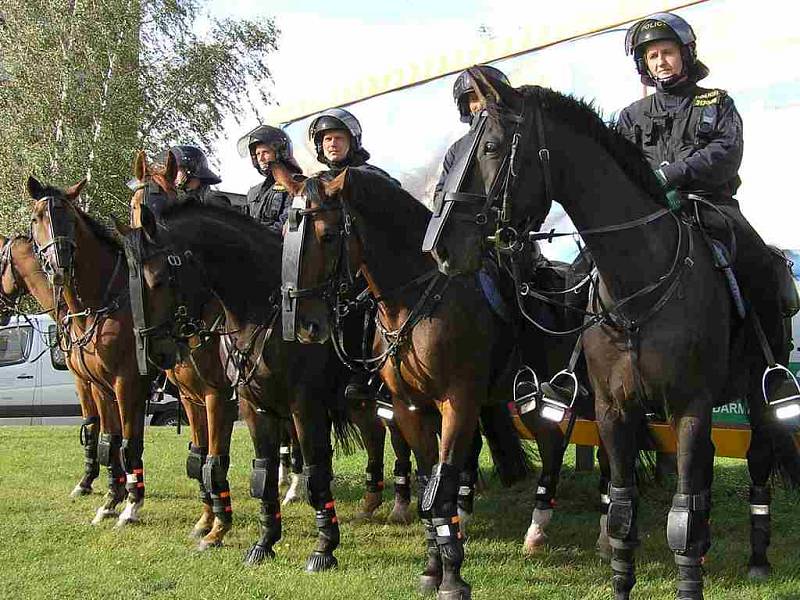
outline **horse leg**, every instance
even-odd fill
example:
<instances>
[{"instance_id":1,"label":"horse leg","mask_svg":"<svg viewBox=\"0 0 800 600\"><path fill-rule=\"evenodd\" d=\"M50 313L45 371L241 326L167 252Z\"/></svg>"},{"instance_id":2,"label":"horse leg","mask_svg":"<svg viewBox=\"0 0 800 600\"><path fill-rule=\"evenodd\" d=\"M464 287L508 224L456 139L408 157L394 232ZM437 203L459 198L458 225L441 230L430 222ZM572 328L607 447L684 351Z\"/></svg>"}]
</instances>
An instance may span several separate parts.
<instances>
[{"instance_id":1,"label":"horse leg","mask_svg":"<svg viewBox=\"0 0 800 600\"><path fill-rule=\"evenodd\" d=\"M120 452L126 477L127 502L115 526L120 527L139 521L139 514L144 502L145 492L143 458L144 440L144 413L149 383L137 373L127 376L118 377L114 386L122 422L123 438Z\"/></svg>"},{"instance_id":2,"label":"horse leg","mask_svg":"<svg viewBox=\"0 0 800 600\"><path fill-rule=\"evenodd\" d=\"M351 409L351 417L359 430L367 452L367 459L365 483L365 491L361 506L355 516L355 520L365 520L371 518L374 512L381 504L384 486L384 454L386 430L382 421L375 413L373 404L361 403Z\"/></svg>"},{"instance_id":3,"label":"horse leg","mask_svg":"<svg viewBox=\"0 0 800 600\"><path fill-rule=\"evenodd\" d=\"M396 457L393 470L394 480L394 504L388 519L390 523L407 525L411 523L414 518L410 507L411 499L411 448L394 420L387 422L391 441Z\"/></svg>"},{"instance_id":4,"label":"horse leg","mask_svg":"<svg viewBox=\"0 0 800 600\"><path fill-rule=\"evenodd\" d=\"M552 519L555 503L554 499L562 465L565 448L564 443L564 436L558 424L542 418L535 413L528 413L533 421L529 426L535 433L536 441L542 461L542 470L537 485L534 508L530 525L526 533L523 548L525 553L530 554L536 553L545 543L547 536L545 530Z\"/></svg>"},{"instance_id":5,"label":"horse leg","mask_svg":"<svg viewBox=\"0 0 800 600\"><path fill-rule=\"evenodd\" d=\"M638 502L635 483L636 435L642 415L637 413L620 415L616 410L602 404L596 387L598 426L603 446L608 450L611 478L609 488L609 498L607 522L607 529L611 550L612 587L615 600L628 600L636 581L635 574L635 550L639 543L637 527L637 508Z\"/></svg>"},{"instance_id":6,"label":"horse leg","mask_svg":"<svg viewBox=\"0 0 800 600\"><path fill-rule=\"evenodd\" d=\"M709 522L711 505L710 489L713 470L714 447L711 441L711 409L703 416L687 415L680 417L677 423L677 437L678 489L673 499L667 522L667 538L669 547L673 551L678 571L677 600L703 600L703 577L702 562L711 545ZM694 402L703 402L700 398ZM712 406L709 398L708 407Z\"/></svg>"},{"instance_id":7,"label":"horse leg","mask_svg":"<svg viewBox=\"0 0 800 600\"><path fill-rule=\"evenodd\" d=\"M280 509L278 476L279 448L282 432L286 427L285 420L272 413L256 411L247 399L242 399L240 405L242 414L248 426L253 444L256 458L253 460L250 481L250 495L261 502L259 519L261 529L259 539L250 547L243 561L249 566L259 565L266 559L275 558L274 546L282 537L282 526Z\"/></svg>"},{"instance_id":8,"label":"horse leg","mask_svg":"<svg viewBox=\"0 0 800 600\"><path fill-rule=\"evenodd\" d=\"M116 402L103 391L92 383L91 392L100 415L100 424L101 432L98 442L98 463L107 468L108 476L108 490L104 497L103 504L97 510L91 524L96 525L105 519L117 516L116 506L125 499L125 474L122 464L120 452L122 440L120 417Z\"/></svg>"},{"instance_id":9,"label":"horse leg","mask_svg":"<svg viewBox=\"0 0 800 600\"><path fill-rule=\"evenodd\" d=\"M81 407L83 420L80 431L80 442L84 449L84 474L81 480L70 493L70 497L74 498L92 493L92 483L99 476L98 445L100 430L100 420L99 413L92 397L90 384L75 377L75 385Z\"/></svg>"},{"instance_id":10,"label":"horse leg","mask_svg":"<svg viewBox=\"0 0 800 600\"><path fill-rule=\"evenodd\" d=\"M442 559L436 540L436 532L428 526L431 516L429 508L423 508L423 498L430 478L430 474L438 456L438 441L439 419L438 414L426 414L428 411L410 411L403 401L393 401L394 421L401 435L413 451L417 462L418 502L418 514L425 527L426 549L426 564L419 578L419 591L424 594L435 593L441 583L443 575Z\"/></svg>"},{"instance_id":11,"label":"horse leg","mask_svg":"<svg viewBox=\"0 0 800 600\"><path fill-rule=\"evenodd\" d=\"M290 447L291 455L291 472L290 483L283 500L282 504L285 505L307 499L306 488L306 482L303 474L304 460L302 450L293 419L288 419L288 430L291 437L291 443Z\"/></svg>"},{"instance_id":12,"label":"horse leg","mask_svg":"<svg viewBox=\"0 0 800 600\"><path fill-rule=\"evenodd\" d=\"M439 463L433 467L430 479L423 494L422 509L430 515L423 520L429 535L433 535L442 560L442 580L437 593L437 600L466 600L471 598L471 587L461 576L461 567L464 559L463 536L460 529L457 511L459 472L465 463L478 423L478 412L479 400L472 389L462 388L452 390L446 396L446 400L441 403L442 423L441 445L439 455Z\"/></svg>"},{"instance_id":13,"label":"horse leg","mask_svg":"<svg viewBox=\"0 0 800 600\"><path fill-rule=\"evenodd\" d=\"M291 447L292 437L287 422L281 430L281 440L279 452L280 459L278 480L280 485L284 485L288 486L291 482L291 455L292 445Z\"/></svg>"},{"instance_id":14,"label":"horse leg","mask_svg":"<svg viewBox=\"0 0 800 600\"><path fill-rule=\"evenodd\" d=\"M198 482L199 488L199 497L203 507L203 512L190 533L190 539L200 539L211 530L213 523L213 514L210 494L203 485L202 470L208 454L208 429L204 407L200 407L194 402L190 402L187 398L189 391L181 385L180 398L189 422L191 437L188 448L188 454L186 462L186 476Z\"/></svg>"},{"instance_id":15,"label":"horse leg","mask_svg":"<svg viewBox=\"0 0 800 600\"><path fill-rule=\"evenodd\" d=\"M612 552L609 540L607 523L608 515L608 507L610 503L609 489L610 483L610 467L608 454L602 444L598 448L597 455L600 472L599 485L598 483L600 517L598 538L596 544L596 553L604 560L610 560Z\"/></svg>"},{"instance_id":16,"label":"horse leg","mask_svg":"<svg viewBox=\"0 0 800 600\"><path fill-rule=\"evenodd\" d=\"M457 512L459 519L459 525L462 535L466 537L466 529L468 524L472 517L474 510L474 500L479 471L479 459L483 444L483 439L481 434L480 427L476 427L466 458L465 464L459 475L459 483L457 501Z\"/></svg>"}]
</instances>

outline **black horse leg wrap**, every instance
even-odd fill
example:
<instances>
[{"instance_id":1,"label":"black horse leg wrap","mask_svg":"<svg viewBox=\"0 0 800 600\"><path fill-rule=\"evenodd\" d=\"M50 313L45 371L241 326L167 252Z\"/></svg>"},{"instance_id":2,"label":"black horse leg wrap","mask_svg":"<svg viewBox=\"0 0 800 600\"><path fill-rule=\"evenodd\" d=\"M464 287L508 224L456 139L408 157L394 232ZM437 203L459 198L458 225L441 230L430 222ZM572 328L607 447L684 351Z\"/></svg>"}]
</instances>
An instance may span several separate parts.
<instances>
[{"instance_id":1,"label":"black horse leg wrap","mask_svg":"<svg viewBox=\"0 0 800 600\"><path fill-rule=\"evenodd\" d=\"M260 499L264 502L273 502L277 503L278 491L277 466L273 460L268 458L258 458L253 460L250 481L250 493L251 497Z\"/></svg>"},{"instance_id":2,"label":"black horse leg wrap","mask_svg":"<svg viewBox=\"0 0 800 600\"><path fill-rule=\"evenodd\" d=\"M125 486L125 473L121 461L120 450L122 443L122 436L118 434L101 433L99 438L98 447L98 460L100 464L107 467L108 471L108 480L109 487L121 486Z\"/></svg>"},{"instance_id":3,"label":"black horse leg wrap","mask_svg":"<svg viewBox=\"0 0 800 600\"><path fill-rule=\"evenodd\" d=\"M230 463L230 457L227 455L214 456L208 455L202 469L204 487L210 493L212 502L212 507L215 517L226 523L232 522L232 509L229 483L227 479L227 474Z\"/></svg>"},{"instance_id":4,"label":"black horse leg wrap","mask_svg":"<svg viewBox=\"0 0 800 600\"><path fill-rule=\"evenodd\" d=\"M407 461L396 460L394 466L393 474L394 476L394 481L395 495L402 500L406 502L410 502L411 496L410 482L411 468L411 463Z\"/></svg>"},{"instance_id":5,"label":"black horse leg wrap","mask_svg":"<svg viewBox=\"0 0 800 600\"><path fill-rule=\"evenodd\" d=\"M750 520L751 528L750 533L752 557L751 564L768 565L766 554L771 540L771 518L770 514L771 494L770 488L766 486L751 486L750 491Z\"/></svg>"},{"instance_id":6,"label":"black horse leg wrap","mask_svg":"<svg viewBox=\"0 0 800 600\"><path fill-rule=\"evenodd\" d=\"M144 497L144 488L143 463L142 459L143 451L143 438L122 439L121 454L124 468L127 475L126 489L129 495L129 499L139 503Z\"/></svg>"},{"instance_id":7,"label":"black horse leg wrap","mask_svg":"<svg viewBox=\"0 0 800 600\"><path fill-rule=\"evenodd\" d=\"M334 500L330 487L332 475L328 466L306 465L303 472L307 477L307 487L309 503L315 510L316 523L318 530L318 539L315 552L332 552L339 544L340 535Z\"/></svg>"},{"instance_id":8,"label":"black horse leg wrap","mask_svg":"<svg viewBox=\"0 0 800 600\"><path fill-rule=\"evenodd\" d=\"M189 442L189 451L186 462L186 473L188 478L196 480L199 485L200 500L205 504L212 505L210 494L204 487L203 482L202 470L208 451L207 447L199 447Z\"/></svg>"},{"instance_id":9,"label":"black horse leg wrap","mask_svg":"<svg viewBox=\"0 0 800 600\"><path fill-rule=\"evenodd\" d=\"M608 528L609 542L613 548L622 549L635 549L638 545L638 539L636 525L636 518L637 500L635 487L624 487L620 488L609 485Z\"/></svg>"},{"instance_id":10,"label":"black horse leg wrap","mask_svg":"<svg viewBox=\"0 0 800 600\"><path fill-rule=\"evenodd\" d=\"M365 486L367 491L373 493L378 493L383 491L384 487L384 467L383 463L371 463L373 462L367 464L365 471Z\"/></svg>"},{"instance_id":11,"label":"black horse leg wrap","mask_svg":"<svg viewBox=\"0 0 800 600\"><path fill-rule=\"evenodd\" d=\"M467 513L471 514L474 510L475 485L477 480L477 474L471 470L466 470L459 473L458 491L457 504L458 508Z\"/></svg>"},{"instance_id":12,"label":"black horse leg wrap","mask_svg":"<svg viewBox=\"0 0 800 600\"><path fill-rule=\"evenodd\" d=\"M702 558L698 556L687 556L676 554L675 561L678 568L677 600L699 600L703 598L703 577Z\"/></svg>"},{"instance_id":13,"label":"black horse leg wrap","mask_svg":"<svg viewBox=\"0 0 800 600\"><path fill-rule=\"evenodd\" d=\"M463 541L457 513L457 502L459 482L458 469L452 465L440 463L433 467L431 476L423 495L422 508L431 512L425 524L427 529L435 536L435 540L442 566L443 585L468 591L469 587L460 576L460 570L464 557Z\"/></svg>"},{"instance_id":14,"label":"black horse leg wrap","mask_svg":"<svg viewBox=\"0 0 800 600\"><path fill-rule=\"evenodd\" d=\"M667 527L667 538L669 549L678 554L698 558L704 556L710 547L710 536L708 526L708 518L711 507L710 490L705 490L697 494L686 494L676 493L673 497L672 506L668 514Z\"/></svg>"},{"instance_id":15,"label":"black horse leg wrap","mask_svg":"<svg viewBox=\"0 0 800 600\"><path fill-rule=\"evenodd\" d=\"M535 508L541 510L551 510L555 505L554 495L555 496L556 481L554 481L554 477L549 474L542 474L539 479L535 498Z\"/></svg>"},{"instance_id":16,"label":"black horse leg wrap","mask_svg":"<svg viewBox=\"0 0 800 600\"><path fill-rule=\"evenodd\" d=\"M92 416L85 419L81 425L80 434L80 441L84 448L85 479L92 480L99 475L98 444L100 429L100 421L98 416Z\"/></svg>"}]
</instances>

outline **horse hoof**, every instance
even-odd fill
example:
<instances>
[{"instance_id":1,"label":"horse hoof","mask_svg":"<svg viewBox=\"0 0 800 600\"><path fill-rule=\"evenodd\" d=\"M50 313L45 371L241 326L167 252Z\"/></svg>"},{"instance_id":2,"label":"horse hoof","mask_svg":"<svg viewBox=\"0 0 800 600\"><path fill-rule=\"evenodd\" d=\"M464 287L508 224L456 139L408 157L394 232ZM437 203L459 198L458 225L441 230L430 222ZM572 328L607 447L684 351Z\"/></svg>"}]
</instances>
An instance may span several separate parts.
<instances>
[{"instance_id":1,"label":"horse hoof","mask_svg":"<svg viewBox=\"0 0 800 600\"><path fill-rule=\"evenodd\" d=\"M97 525L106 519L115 518L119 515L115 510L103 508L102 507L97 510L95 517L94 517L91 522L92 525Z\"/></svg>"},{"instance_id":2,"label":"horse hoof","mask_svg":"<svg viewBox=\"0 0 800 600\"><path fill-rule=\"evenodd\" d=\"M374 517L374 513L365 511L358 511L354 516L354 522L364 522L372 520Z\"/></svg>"},{"instance_id":3,"label":"horse hoof","mask_svg":"<svg viewBox=\"0 0 800 600\"><path fill-rule=\"evenodd\" d=\"M141 502L133 503L135 502L128 502L120 515L116 524L116 528L122 528L127 525L139 522L139 510L141 507Z\"/></svg>"},{"instance_id":4,"label":"horse hoof","mask_svg":"<svg viewBox=\"0 0 800 600\"><path fill-rule=\"evenodd\" d=\"M748 578L754 580L764 580L768 579L771 573L771 568L769 564L765 565L750 565L748 572Z\"/></svg>"},{"instance_id":5,"label":"horse hoof","mask_svg":"<svg viewBox=\"0 0 800 600\"><path fill-rule=\"evenodd\" d=\"M78 483L73 489L70 494L70 498L74 499L83 496L90 495L94 492L91 486L87 487L82 486Z\"/></svg>"},{"instance_id":6,"label":"horse hoof","mask_svg":"<svg viewBox=\"0 0 800 600\"><path fill-rule=\"evenodd\" d=\"M421 594L432 594L436 593L441 582L441 576L437 576L424 574L419 576L419 582L418 589Z\"/></svg>"},{"instance_id":7,"label":"horse hoof","mask_svg":"<svg viewBox=\"0 0 800 600\"><path fill-rule=\"evenodd\" d=\"M464 587L459 589L454 590L446 591L440 589L437 593L437 600L471 600L471 589L468 587Z\"/></svg>"},{"instance_id":8,"label":"horse hoof","mask_svg":"<svg viewBox=\"0 0 800 600\"><path fill-rule=\"evenodd\" d=\"M189 534L189 538L195 540L199 540L203 538L211 531L211 527L205 528L207 527L194 527Z\"/></svg>"},{"instance_id":9,"label":"horse hoof","mask_svg":"<svg viewBox=\"0 0 800 600\"><path fill-rule=\"evenodd\" d=\"M267 559L275 559L275 552L270 548L258 544L254 544L245 555L244 562L245 566L257 566L264 562Z\"/></svg>"},{"instance_id":10,"label":"horse hoof","mask_svg":"<svg viewBox=\"0 0 800 600\"><path fill-rule=\"evenodd\" d=\"M338 566L338 561L332 552L326 552L314 551L310 556L305 567L307 572L319 572L328 570Z\"/></svg>"},{"instance_id":11,"label":"horse hoof","mask_svg":"<svg viewBox=\"0 0 800 600\"><path fill-rule=\"evenodd\" d=\"M414 516L410 508L410 503L404 502L395 502L395 503L391 512L387 519L389 523L403 525L410 525L414 520Z\"/></svg>"},{"instance_id":12,"label":"horse hoof","mask_svg":"<svg viewBox=\"0 0 800 600\"><path fill-rule=\"evenodd\" d=\"M530 555L535 554L545 546L547 536L538 528L534 531L529 530L524 541L523 550L525 554Z\"/></svg>"},{"instance_id":13,"label":"horse hoof","mask_svg":"<svg viewBox=\"0 0 800 600\"><path fill-rule=\"evenodd\" d=\"M223 541L219 540L208 541L203 539L198 542L196 549L199 552L204 552L210 549L223 547Z\"/></svg>"}]
</instances>

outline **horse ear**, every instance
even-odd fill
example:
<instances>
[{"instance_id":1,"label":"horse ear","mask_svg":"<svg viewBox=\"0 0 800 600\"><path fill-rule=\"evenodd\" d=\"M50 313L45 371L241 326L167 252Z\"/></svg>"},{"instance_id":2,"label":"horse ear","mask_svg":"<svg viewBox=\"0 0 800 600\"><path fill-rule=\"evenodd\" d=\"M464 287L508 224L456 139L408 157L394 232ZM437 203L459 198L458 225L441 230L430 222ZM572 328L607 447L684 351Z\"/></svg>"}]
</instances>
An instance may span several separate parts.
<instances>
[{"instance_id":1,"label":"horse ear","mask_svg":"<svg viewBox=\"0 0 800 600\"><path fill-rule=\"evenodd\" d=\"M167 151L167 152L164 176L169 185L172 186L175 180L177 174L178 166L174 156L171 151Z\"/></svg>"},{"instance_id":2,"label":"horse ear","mask_svg":"<svg viewBox=\"0 0 800 600\"><path fill-rule=\"evenodd\" d=\"M142 150L138 150L136 154L133 165L133 174L134 178L138 181L143 181L146 175L147 171L147 160L145 152Z\"/></svg>"},{"instance_id":3,"label":"horse ear","mask_svg":"<svg viewBox=\"0 0 800 600\"><path fill-rule=\"evenodd\" d=\"M501 105L516 111L520 110L522 106L523 98L521 94L513 87L499 80L487 78L481 70L472 66L468 71L475 85L476 95L485 103L487 99Z\"/></svg>"},{"instance_id":4,"label":"horse ear","mask_svg":"<svg viewBox=\"0 0 800 600\"><path fill-rule=\"evenodd\" d=\"M45 194L45 188L33 175L29 175L27 182L27 189L30 196L35 200L42 198Z\"/></svg>"},{"instance_id":5,"label":"horse ear","mask_svg":"<svg viewBox=\"0 0 800 600\"><path fill-rule=\"evenodd\" d=\"M141 226L144 232L146 238L150 243L155 243L157 232L157 226L155 216L148 206L144 205L140 207L140 212Z\"/></svg>"},{"instance_id":6,"label":"horse ear","mask_svg":"<svg viewBox=\"0 0 800 600\"><path fill-rule=\"evenodd\" d=\"M272 174L276 182L284 187L293 195L297 195L301 188L303 182L306 178L302 175L296 178L292 172L281 162L273 162L271 169Z\"/></svg>"},{"instance_id":7,"label":"horse ear","mask_svg":"<svg viewBox=\"0 0 800 600\"><path fill-rule=\"evenodd\" d=\"M341 192L345 187L350 169L346 168L332 180L324 184L326 196L331 197Z\"/></svg>"},{"instance_id":8,"label":"horse ear","mask_svg":"<svg viewBox=\"0 0 800 600\"><path fill-rule=\"evenodd\" d=\"M80 193L87 183L87 179L82 179L81 181L65 190L65 195L68 199L73 200L77 199Z\"/></svg>"}]
</instances>

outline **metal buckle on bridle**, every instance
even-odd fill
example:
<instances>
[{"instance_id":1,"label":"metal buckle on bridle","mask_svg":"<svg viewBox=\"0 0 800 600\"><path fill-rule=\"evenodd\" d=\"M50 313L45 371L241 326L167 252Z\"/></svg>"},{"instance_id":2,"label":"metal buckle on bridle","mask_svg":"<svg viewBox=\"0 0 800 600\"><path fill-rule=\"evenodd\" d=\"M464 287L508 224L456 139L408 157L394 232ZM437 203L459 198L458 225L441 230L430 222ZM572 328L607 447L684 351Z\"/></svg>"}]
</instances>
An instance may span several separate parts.
<instances>
[{"instance_id":1,"label":"metal buckle on bridle","mask_svg":"<svg viewBox=\"0 0 800 600\"><path fill-rule=\"evenodd\" d=\"M171 254L167 256L167 261L170 266L174 267L178 267L182 266L182 261L180 256L175 254Z\"/></svg>"}]
</instances>

